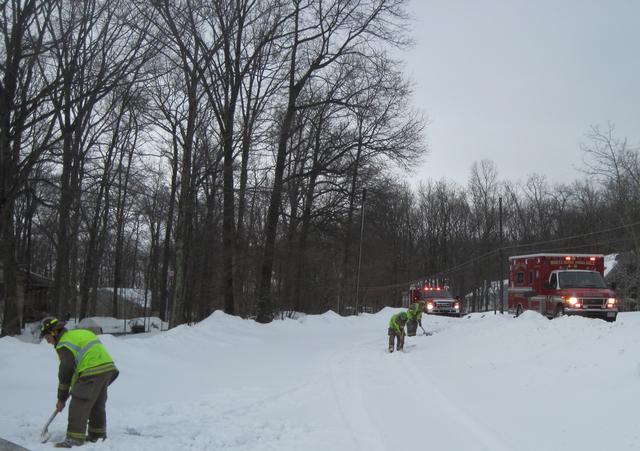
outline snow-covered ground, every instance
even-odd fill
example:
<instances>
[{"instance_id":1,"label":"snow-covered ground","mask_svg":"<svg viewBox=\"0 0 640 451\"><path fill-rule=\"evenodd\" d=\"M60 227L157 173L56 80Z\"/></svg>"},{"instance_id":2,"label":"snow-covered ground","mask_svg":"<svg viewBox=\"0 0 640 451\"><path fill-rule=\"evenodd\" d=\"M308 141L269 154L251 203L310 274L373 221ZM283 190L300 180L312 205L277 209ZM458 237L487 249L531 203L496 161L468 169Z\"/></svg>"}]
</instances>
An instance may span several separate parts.
<instances>
[{"instance_id":1,"label":"snow-covered ground","mask_svg":"<svg viewBox=\"0 0 640 451\"><path fill-rule=\"evenodd\" d=\"M66 322L69 328L77 328L75 327L87 328L95 331L100 330L106 334L110 334L119 335L132 333L132 327L139 326L143 331L152 332L157 332L169 330L168 322L163 322L159 317L141 317L126 319L118 319L111 317L92 317L84 319L78 323L72 318ZM37 342L41 323L35 322L26 325L21 336L19 338L24 341L33 342Z\"/></svg>"},{"instance_id":2,"label":"snow-covered ground","mask_svg":"<svg viewBox=\"0 0 640 451\"><path fill-rule=\"evenodd\" d=\"M517 318L490 313L462 318L426 317L422 323L436 334L408 338L405 353L387 353L386 323L395 309L386 309L377 314L342 318L331 312L263 325L217 312L198 325L161 332L115 337L107 334L101 337L121 370L120 378L110 387L108 406L108 440L102 443L84 445L83 450L141 450L390 451L419 449L462 451L620 451L640 449L637 414L640 397L640 313L621 313L615 323L569 316L550 321L530 311ZM39 432L55 406L57 359L53 350L47 343L32 344L11 337L0 339L0 436L34 450L52 449L52 442L64 438L67 410L51 423L52 441L40 445Z\"/></svg>"}]
</instances>

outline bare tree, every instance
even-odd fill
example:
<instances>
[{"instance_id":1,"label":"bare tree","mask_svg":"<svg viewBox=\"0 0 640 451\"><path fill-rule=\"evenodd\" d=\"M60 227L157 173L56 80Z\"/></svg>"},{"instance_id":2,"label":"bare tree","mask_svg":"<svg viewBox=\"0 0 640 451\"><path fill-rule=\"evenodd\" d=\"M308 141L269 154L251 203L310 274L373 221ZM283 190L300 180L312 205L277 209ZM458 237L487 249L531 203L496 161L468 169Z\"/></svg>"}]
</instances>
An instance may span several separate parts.
<instances>
[{"instance_id":1,"label":"bare tree","mask_svg":"<svg viewBox=\"0 0 640 451\"><path fill-rule=\"evenodd\" d=\"M278 2L259 0L237 0L230 2L214 2L210 16L204 16L208 32L200 35L196 42L201 46L202 53L207 56L206 66L201 68L202 82L217 123L223 157L223 253L222 264L223 268L222 281L225 313L235 314L234 292L233 257L236 247L236 240L234 164L236 159L238 143L236 136L236 129L238 122L237 111L240 106L241 96L244 93L244 101L249 103L247 112L254 117L246 117L243 147L243 156L248 157L248 140L257 111L251 104L260 100L253 98L254 93L252 89L242 91L246 82L251 83L257 78L249 73L253 70L265 70L257 65L263 61L265 54L275 40L279 38L282 25L287 19L283 14L284 7ZM208 35L213 36L218 39L204 39Z\"/></svg>"},{"instance_id":2,"label":"bare tree","mask_svg":"<svg viewBox=\"0 0 640 451\"><path fill-rule=\"evenodd\" d=\"M207 10L206 5L200 2L179 4L167 1L161 1L152 3L156 13L151 19L159 30L159 39L168 39L164 47L167 65L176 69L177 77L170 82L183 91L184 106L170 96L163 95L158 99L159 108L170 129L173 152L172 164L173 168L172 191L177 193L177 216L174 245L175 260L170 321L172 326L186 322L185 302L190 285L187 281L192 245L196 179L193 174L200 168L194 167L196 140L196 132L202 113L202 73L210 56L207 51L215 52L220 49L219 38L216 34L210 37L215 43L209 46L202 45L199 41L208 41L203 31L203 15ZM168 251L171 229L167 228L165 239L165 261L162 272L168 273L169 255ZM161 285L166 286L166 277L163 273Z\"/></svg>"},{"instance_id":3,"label":"bare tree","mask_svg":"<svg viewBox=\"0 0 640 451\"><path fill-rule=\"evenodd\" d=\"M604 130L597 126L592 126L587 136L590 142L582 145L586 167L585 172L605 185L605 191L607 199L611 206L609 217L616 217L630 239L632 250L632 255L635 260L634 268L640 268L640 235L637 225L640 221L640 148L635 148L629 144L627 138L617 138L615 131L615 125L610 122Z\"/></svg>"},{"instance_id":4,"label":"bare tree","mask_svg":"<svg viewBox=\"0 0 640 451\"><path fill-rule=\"evenodd\" d=\"M340 288L338 296L338 307L346 300L345 292L350 280L349 274L353 273L350 262L353 237L353 223L356 204L361 188L361 173L366 165L393 163L405 170L410 169L426 151L422 144L422 132L427 123L424 119L407 108L408 100L412 92L410 86L393 67L395 63L384 55L375 55L367 59L355 58L352 63L356 69L348 78L351 92L348 101L348 107L353 124L351 145L347 148L350 152L347 172L348 196L348 213L345 229Z\"/></svg>"},{"instance_id":5,"label":"bare tree","mask_svg":"<svg viewBox=\"0 0 640 451\"><path fill-rule=\"evenodd\" d=\"M70 258L76 250L78 219L75 214L78 210L85 159L88 152L92 150L87 135L97 122L93 114L99 102L118 86L130 82L148 56L148 46L144 45L147 33L130 27L125 19L127 8L123 2L94 0L80 3L66 0L60 2L56 11L56 21L51 23L50 33L59 38L60 45L53 48L57 66L62 78L61 88L51 100L57 113L57 125L61 136L60 157L61 162L60 191L54 302L59 315L69 313L71 309L70 301L76 297L72 293L71 273L77 260Z\"/></svg>"},{"instance_id":6,"label":"bare tree","mask_svg":"<svg viewBox=\"0 0 640 451\"><path fill-rule=\"evenodd\" d=\"M0 88L0 253L3 265L5 293L2 335L14 335L20 332L20 312L17 295L16 272L17 267L14 228L14 211L16 200L22 193L34 168L55 141L51 119L54 111L46 101L59 85L59 77L48 70L45 62L48 50L55 40L48 32L49 23L58 1L44 2L28 0L23 2L2 2L2 14L0 48L0 75L1 79Z\"/></svg>"},{"instance_id":7,"label":"bare tree","mask_svg":"<svg viewBox=\"0 0 640 451\"><path fill-rule=\"evenodd\" d=\"M255 271L254 259L249 252L250 234L248 228L253 227L247 216L251 215L248 196L255 200L256 194L248 194L250 173L249 169L253 170L261 164L260 160L259 147L268 135L269 121L267 117L268 107L274 100L282 82L282 77L277 76L280 69L281 61L278 57L278 40L273 40L261 48L260 52L256 52L251 65L243 81L243 88L240 95L241 118L240 123L240 162L239 184L237 192L237 224L235 234L234 289L237 294L234 298L235 303L243 305L253 304L255 298L249 294L255 285L254 278L248 276ZM243 308L239 314L247 314L250 308ZM238 295L242 298L238 303ZM255 307L251 306L251 312ZM259 186L260 182L254 185Z\"/></svg>"},{"instance_id":8,"label":"bare tree","mask_svg":"<svg viewBox=\"0 0 640 451\"><path fill-rule=\"evenodd\" d=\"M394 0L380 0L370 3L364 3L354 0L335 0L328 2L313 0L292 0L292 19L290 27L291 39L288 62L286 99L278 129L278 133L272 189L266 223L264 251L261 270L256 321L261 322L270 322L272 318L272 307L271 290L276 238L283 188L283 178L289 141L300 94L311 79L347 55L364 51L374 40L400 44L403 35L401 31L403 2Z\"/></svg>"}]
</instances>

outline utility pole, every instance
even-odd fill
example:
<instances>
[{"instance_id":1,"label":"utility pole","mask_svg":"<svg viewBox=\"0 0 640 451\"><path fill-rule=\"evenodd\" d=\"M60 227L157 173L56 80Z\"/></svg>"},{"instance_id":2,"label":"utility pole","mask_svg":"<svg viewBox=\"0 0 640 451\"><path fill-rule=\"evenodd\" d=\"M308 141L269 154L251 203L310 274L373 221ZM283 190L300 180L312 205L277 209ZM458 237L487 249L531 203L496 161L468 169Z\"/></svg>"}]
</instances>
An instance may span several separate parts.
<instances>
[{"instance_id":1,"label":"utility pole","mask_svg":"<svg viewBox=\"0 0 640 451\"><path fill-rule=\"evenodd\" d=\"M358 315L359 313L359 290L360 282L361 264L362 254L363 236L364 228L365 208L366 188L363 188L362 193L361 219L360 230L360 237L359 250L357 270L356 285L355 296L355 314Z\"/></svg>"},{"instance_id":2,"label":"utility pole","mask_svg":"<svg viewBox=\"0 0 640 451\"><path fill-rule=\"evenodd\" d=\"M500 272L499 270L500 278L500 313L503 314L504 312L504 302L503 298L504 286L504 270L503 231L502 198L503 197L499 197L499 223L500 259Z\"/></svg>"}]
</instances>

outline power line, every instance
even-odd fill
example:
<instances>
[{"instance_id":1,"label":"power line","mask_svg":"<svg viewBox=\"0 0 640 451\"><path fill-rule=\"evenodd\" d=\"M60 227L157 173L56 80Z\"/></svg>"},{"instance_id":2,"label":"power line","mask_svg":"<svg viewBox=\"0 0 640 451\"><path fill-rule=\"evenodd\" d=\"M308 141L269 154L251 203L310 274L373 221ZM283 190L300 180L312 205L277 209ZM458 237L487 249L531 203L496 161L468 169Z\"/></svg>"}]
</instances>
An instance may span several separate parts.
<instances>
[{"instance_id":1,"label":"power line","mask_svg":"<svg viewBox=\"0 0 640 451\"><path fill-rule=\"evenodd\" d=\"M528 244L523 244L507 246L502 249L516 249L526 247L537 246L550 243L575 239L605 233L611 232L631 227L640 226L640 221L633 223L610 228L597 231L591 232L548 240L530 243Z\"/></svg>"},{"instance_id":2,"label":"power line","mask_svg":"<svg viewBox=\"0 0 640 451\"><path fill-rule=\"evenodd\" d=\"M432 275L400 283L380 286L366 286L361 288L368 290L380 290L401 288L405 288L430 278L437 278L446 274L454 273L473 264L499 254L501 248L497 248L470 259L451 267L447 268ZM613 232L624 229L640 226L640 221L631 223L605 229L553 239L502 247L502 250L512 250L530 247L539 247L546 244L549 244ZM591 242L589 243L546 248L543 252L560 251L568 248L577 249L615 243L625 243L629 238L618 237L605 241Z\"/></svg>"}]
</instances>

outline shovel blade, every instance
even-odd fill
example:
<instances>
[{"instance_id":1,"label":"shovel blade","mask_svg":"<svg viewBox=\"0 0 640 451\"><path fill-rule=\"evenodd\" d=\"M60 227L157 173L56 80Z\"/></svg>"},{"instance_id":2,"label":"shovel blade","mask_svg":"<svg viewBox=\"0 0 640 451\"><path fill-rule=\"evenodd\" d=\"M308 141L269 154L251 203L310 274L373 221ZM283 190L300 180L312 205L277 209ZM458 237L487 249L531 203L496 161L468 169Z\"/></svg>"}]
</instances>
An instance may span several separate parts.
<instances>
[{"instance_id":1,"label":"shovel blade","mask_svg":"<svg viewBox=\"0 0 640 451\"><path fill-rule=\"evenodd\" d=\"M51 423L59 411L55 410L49 418L45 425L44 426L41 433L41 443L44 443L48 441L50 437L50 435L48 431L48 428Z\"/></svg>"}]
</instances>

